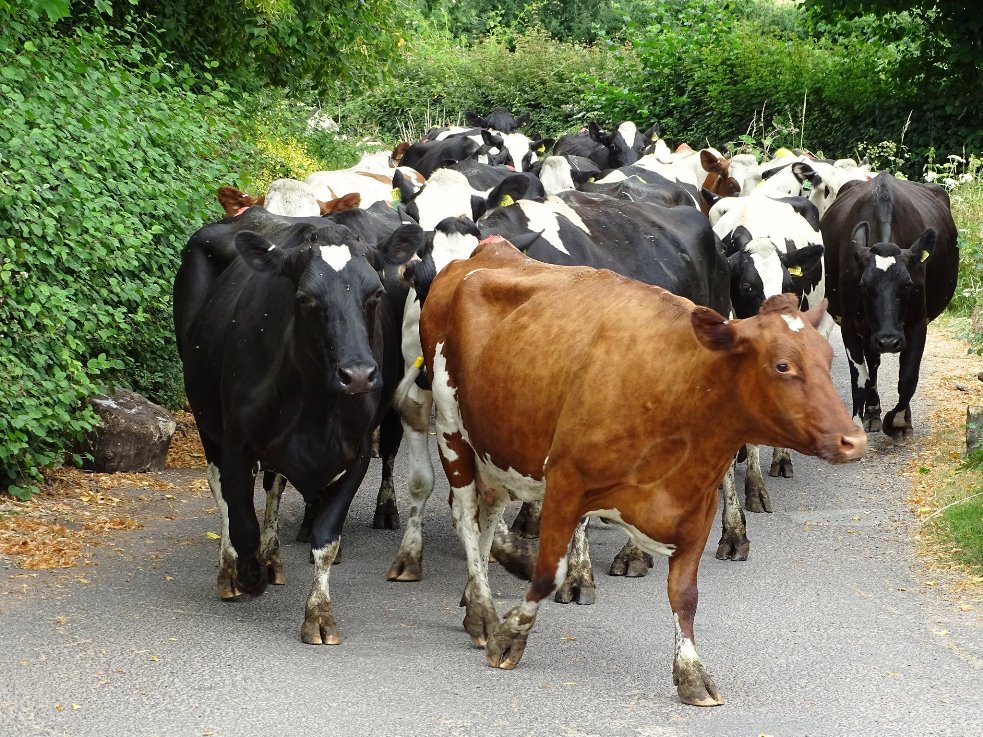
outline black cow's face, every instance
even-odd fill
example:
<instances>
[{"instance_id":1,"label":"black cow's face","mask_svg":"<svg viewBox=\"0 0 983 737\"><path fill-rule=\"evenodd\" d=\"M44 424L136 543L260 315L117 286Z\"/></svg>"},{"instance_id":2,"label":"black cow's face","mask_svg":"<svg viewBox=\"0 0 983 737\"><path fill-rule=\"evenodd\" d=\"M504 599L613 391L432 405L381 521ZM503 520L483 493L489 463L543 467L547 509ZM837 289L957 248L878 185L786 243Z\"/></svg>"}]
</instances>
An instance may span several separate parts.
<instances>
[{"instance_id":1,"label":"black cow's face","mask_svg":"<svg viewBox=\"0 0 983 737\"><path fill-rule=\"evenodd\" d=\"M911 296L915 292L924 292L925 269L924 264L933 253L937 232L930 227L908 250L891 243L878 243L868 247L869 225L862 221L853 231L852 243L861 272L860 285L860 298L865 320L869 328L872 347L880 353L893 353L905 350L905 321Z\"/></svg>"},{"instance_id":2,"label":"black cow's face","mask_svg":"<svg viewBox=\"0 0 983 737\"><path fill-rule=\"evenodd\" d=\"M324 227L309 226L298 246L289 249L279 248L261 235L247 231L237 235L236 246L245 262L256 270L286 277L295 284L293 331L283 339L292 341L291 349L300 370L316 373L328 391L340 394L361 394L381 389L382 380L376 359L380 346L375 345L376 323L384 292L380 273L385 264L405 265L423 244L423 232L417 225L403 226L375 248L365 245L347 228L332 224Z\"/></svg>"}]
</instances>

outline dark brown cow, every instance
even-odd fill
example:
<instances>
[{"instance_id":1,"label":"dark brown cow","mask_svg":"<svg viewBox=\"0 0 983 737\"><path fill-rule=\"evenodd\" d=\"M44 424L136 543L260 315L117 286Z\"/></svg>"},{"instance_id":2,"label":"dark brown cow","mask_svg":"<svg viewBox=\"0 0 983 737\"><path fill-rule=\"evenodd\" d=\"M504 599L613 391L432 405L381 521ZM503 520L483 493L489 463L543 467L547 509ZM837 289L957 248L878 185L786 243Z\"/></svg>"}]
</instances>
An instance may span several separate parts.
<instances>
[{"instance_id":1,"label":"dark brown cow","mask_svg":"<svg viewBox=\"0 0 983 737\"><path fill-rule=\"evenodd\" d=\"M660 289L603 270L542 264L528 258L498 237L482 243L470 259L450 263L433 282L422 312L420 333L437 409L437 440L451 489L453 515L468 558L465 629L493 667L509 669L518 665L541 602L564 581L568 543L581 516L601 517L622 526L644 551L669 555L668 593L676 630L673 673L679 696L686 704L715 705L723 701L695 650L693 628L697 599L697 569L717 507L717 488L739 447L746 442L785 446L838 463L857 459L866 447L866 436L854 426L830 380L831 347L814 328L825 307L801 314L792 295L771 297L754 318L727 321L714 311ZM499 622L488 584L487 565L492 536L510 493L525 501L543 501L538 555L526 599Z\"/></svg>"},{"instance_id":2,"label":"dark brown cow","mask_svg":"<svg viewBox=\"0 0 983 737\"><path fill-rule=\"evenodd\" d=\"M854 414L868 431L881 430L896 439L905 439L913 433L910 401L916 390L929 322L939 316L952 298L957 283L959 254L949 198L943 187L895 179L889 172L880 172L871 182L846 182L821 222L830 313L839 324L850 364ZM898 403L882 420L877 378L881 354L900 352Z\"/></svg>"}]
</instances>

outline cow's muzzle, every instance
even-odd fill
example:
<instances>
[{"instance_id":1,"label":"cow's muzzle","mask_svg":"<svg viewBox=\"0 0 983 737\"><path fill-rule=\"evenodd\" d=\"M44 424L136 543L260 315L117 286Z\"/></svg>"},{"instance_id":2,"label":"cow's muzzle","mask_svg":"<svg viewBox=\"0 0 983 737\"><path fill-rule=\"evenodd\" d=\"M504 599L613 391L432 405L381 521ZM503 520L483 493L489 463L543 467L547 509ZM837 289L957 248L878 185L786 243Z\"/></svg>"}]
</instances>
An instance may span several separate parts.
<instances>
[{"instance_id":1,"label":"cow's muzzle","mask_svg":"<svg viewBox=\"0 0 983 737\"><path fill-rule=\"evenodd\" d=\"M374 364L351 364L344 366L338 366L337 375L342 393L353 395L367 393L379 388L381 381L379 376L378 367Z\"/></svg>"},{"instance_id":2,"label":"cow's muzzle","mask_svg":"<svg viewBox=\"0 0 983 737\"><path fill-rule=\"evenodd\" d=\"M819 455L823 459L835 464L846 463L858 460L864 455L867 444L867 435L860 429L850 434L835 434L826 437Z\"/></svg>"}]
</instances>

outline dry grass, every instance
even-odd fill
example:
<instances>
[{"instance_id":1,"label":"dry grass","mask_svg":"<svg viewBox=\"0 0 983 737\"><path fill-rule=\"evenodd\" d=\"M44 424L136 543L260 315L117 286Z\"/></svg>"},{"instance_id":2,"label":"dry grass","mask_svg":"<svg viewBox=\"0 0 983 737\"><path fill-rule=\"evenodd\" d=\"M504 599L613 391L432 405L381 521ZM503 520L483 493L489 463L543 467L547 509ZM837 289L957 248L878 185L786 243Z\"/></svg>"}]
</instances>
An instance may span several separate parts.
<instances>
[{"instance_id":1,"label":"dry grass","mask_svg":"<svg viewBox=\"0 0 983 737\"><path fill-rule=\"evenodd\" d=\"M929 438L912 458L904 474L910 480L909 505L922 522L917 538L918 553L924 562L927 584L945 586L955 593L983 602L983 562L968 558L966 554L975 541L957 539L946 519L946 505L960 505L962 501L983 490L983 474L959 469L965 450L965 414L967 405L983 405L983 383L977 377L983 369L983 357L967 353L967 342L951 337L951 322L943 325L936 324L931 328L922 367L918 393L929 405L928 416L914 419L929 426Z\"/></svg>"}]
</instances>

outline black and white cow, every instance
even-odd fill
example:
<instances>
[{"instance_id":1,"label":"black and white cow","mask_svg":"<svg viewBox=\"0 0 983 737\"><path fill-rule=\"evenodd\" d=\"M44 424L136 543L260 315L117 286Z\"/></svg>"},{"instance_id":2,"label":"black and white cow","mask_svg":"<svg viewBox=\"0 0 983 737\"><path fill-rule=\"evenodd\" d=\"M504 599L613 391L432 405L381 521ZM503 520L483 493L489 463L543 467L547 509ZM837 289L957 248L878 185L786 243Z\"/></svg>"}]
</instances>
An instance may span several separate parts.
<instances>
[{"instance_id":1,"label":"black and white cow","mask_svg":"<svg viewBox=\"0 0 983 737\"><path fill-rule=\"evenodd\" d=\"M688 181L680 181L669 178L655 171L636 165L630 165L609 172L592 182L584 183L578 187L581 191L601 193L638 202L647 202L670 207L681 206L690 206L700 208L703 201L696 186Z\"/></svg>"},{"instance_id":2,"label":"black and white cow","mask_svg":"<svg viewBox=\"0 0 983 737\"><path fill-rule=\"evenodd\" d=\"M604 131L594 122L589 123L586 131L560 137L554 146L553 152L558 155L567 154L585 157L593 161L603 170L622 167L636 162L642 155L643 150L651 143L658 139L659 127L655 123L643 135L632 121L624 121L613 131Z\"/></svg>"},{"instance_id":3,"label":"black and white cow","mask_svg":"<svg viewBox=\"0 0 983 737\"><path fill-rule=\"evenodd\" d=\"M256 467L270 467L287 477L308 501L321 507L311 533L315 573L301 632L303 642L316 644L340 643L328 589L330 567L338 552L343 521L368 465L372 432L386 412L400 372L397 305L391 303L382 275L393 281L397 267L406 266L423 245L423 231L416 225L404 226L378 245L368 246L345 227L319 219L284 219L254 207L239 217L199 230L184 250L174 285L174 314L178 348L183 363L186 394L196 419L208 464L207 477L223 519L217 591L225 599L261 594L277 568L276 541L262 541L252 501ZM239 256L219 270L216 266L234 250Z\"/></svg>"},{"instance_id":4,"label":"black and white cow","mask_svg":"<svg viewBox=\"0 0 983 737\"><path fill-rule=\"evenodd\" d=\"M899 180L887 172L881 172L870 182L851 182L844 185L820 224L826 245L825 263L829 281L830 312L839 324L850 364L854 417L870 432L881 430L898 441L912 436L910 401L916 390L928 323L940 315L953 296L957 280L959 256L949 198L942 186ZM882 354L900 352L898 404L884 416L883 424L876 377Z\"/></svg>"},{"instance_id":5,"label":"black and white cow","mask_svg":"<svg viewBox=\"0 0 983 737\"><path fill-rule=\"evenodd\" d=\"M491 129L507 134L515 132L530 120L530 116L528 112L520 114L517 118L505 107L495 107L488 115L483 117L471 111L464 112L464 116L467 123L472 126Z\"/></svg>"},{"instance_id":6,"label":"black and white cow","mask_svg":"<svg viewBox=\"0 0 983 737\"><path fill-rule=\"evenodd\" d=\"M794 292L799 299L800 310L807 310L823 303L825 284L823 269L823 244L816 207L803 197L778 200L756 193L750 196L721 198L711 208L709 214L713 228L723 243L729 266L731 302L735 318L746 318L757 314L761 306L770 296ZM743 515L736 494L733 466L724 479L724 533L718 546L717 557L722 559L746 560L749 550ZM760 452L758 446L750 444L747 448L748 469L745 479L745 508L753 512L772 512L772 506L760 467ZM774 448L769 475L791 477L794 469L788 448ZM825 312L816 329L827 339L833 327L832 319Z\"/></svg>"},{"instance_id":7,"label":"black and white cow","mask_svg":"<svg viewBox=\"0 0 983 737\"><path fill-rule=\"evenodd\" d=\"M405 148L400 159L400 164L412 168L428 179L437 168L467 159L499 152L505 145L504 139L486 130L482 130L477 133L481 143L467 131L449 135L439 140L426 140L414 143Z\"/></svg>"},{"instance_id":8,"label":"black and white cow","mask_svg":"<svg viewBox=\"0 0 983 737\"><path fill-rule=\"evenodd\" d=\"M530 168L530 172L536 175L542 183L544 191L543 195L530 195L529 198L554 195L566 190L575 189L580 185L600 176L600 169L595 162L585 157L570 155L550 155L538 161Z\"/></svg>"},{"instance_id":9,"label":"black and white cow","mask_svg":"<svg viewBox=\"0 0 983 737\"><path fill-rule=\"evenodd\" d=\"M445 167L464 175L472 189L479 191L489 191L517 173L512 167L490 165L472 159L468 159ZM534 172L527 171L518 173L528 181L528 188L523 196L534 198L546 195L544 184Z\"/></svg>"}]
</instances>

